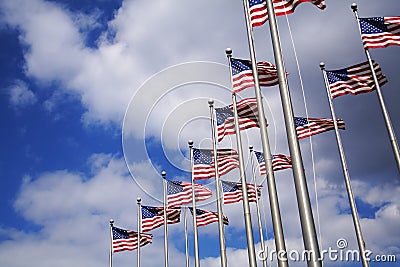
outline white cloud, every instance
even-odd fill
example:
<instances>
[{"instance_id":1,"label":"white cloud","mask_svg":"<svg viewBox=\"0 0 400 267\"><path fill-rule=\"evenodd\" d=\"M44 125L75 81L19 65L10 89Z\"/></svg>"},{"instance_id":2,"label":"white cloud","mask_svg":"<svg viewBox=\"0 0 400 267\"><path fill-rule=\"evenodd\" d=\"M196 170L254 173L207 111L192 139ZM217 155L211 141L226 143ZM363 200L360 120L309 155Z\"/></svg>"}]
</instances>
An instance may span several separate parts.
<instances>
[{"instance_id":1,"label":"white cloud","mask_svg":"<svg viewBox=\"0 0 400 267\"><path fill-rule=\"evenodd\" d=\"M83 123L98 123L121 122L129 101L148 77L172 65L195 60L208 60L226 64L225 48L229 46L234 49L234 57L249 57L241 3L220 2L211 4L206 2L196 3L190 2L181 3L158 1L151 5L141 1L125 1L98 40L95 48L86 46L86 34L99 26L95 22L97 12L87 15L75 14L65 10L57 4L36 0L31 1L17 0L2 3L6 23L21 30L20 40L28 47L25 54L27 75L36 79L40 82L59 81L62 85L56 90L71 91L79 95L86 112L83 116ZM308 4L301 5L294 15L289 16L307 97L310 116L329 116L328 105L324 102L326 98L322 77L318 67L319 61L326 61L327 66L342 67L365 60L358 36L349 38L357 34L357 28L349 3L329 3L327 10L322 11ZM164 125L165 121L172 125L179 123L176 129L181 129L185 111L175 104L198 98L202 91L192 87L180 89L178 94L168 94L168 100L154 109L146 129L148 136L157 136L163 131L163 144L174 151L178 148L176 130ZM286 26L286 19L282 16L279 20L285 57L295 114L300 116L305 113L300 92L299 76ZM273 61L269 36L265 26L254 30L258 58ZM141 126L149 113L144 112L141 108L154 104L154 88L150 89L133 111L136 115L134 122L140 122ZM271 95L268 91L277 91L277 88L265 88L266 99L274 102L272 112L280 124L282 115L278 95L268 99ZM209 90L205 99L212 98L230 103L230 95L215 89L214 94ZM376 5L362 0L359 4L365 14L371 13L377 9ZM180 146L186 146L188 131L182 131L179 137ZM204 140L205 131L200 131L190 139ZM224 81L229 81L229 76L226 70L217 76ZM369 104L360 104L358 102L351 105L360 109ZM343 117L351 128L351 115ZM49 99L46 106L52 109L55 103ZM202 110L200 104L195 104L193 111ZM169 84L169 79L159 81L161 85ZM204 114L208 114L207 103L204 103ZM342 29L338 34L332 34L333 29ZM278 132L277 137L284 142L283 135ZM142 138L143 131L136 134ZM337 20L338 14L344 18ZM309 35L314 36L311 42ZM141 131L143 127L135 127ZM212 74L205 72L211 78ZM340 105L337 110L340 115Z\"/></svg>"},{"instance_id":2,"label":"white cloud","mask_svg":"<svg viewBox=\"0 0 400 267\"><path fill-rule=\"evenodd\" d=\"M15 82L15 83L9 90L9 100L12 106L16 108L22 108L35 104L37 101L37 97L34 92L29 89L27 84L22 81L19 80Z\"/></svg>"},{"instance_id":3,"label":"white cloud","mask_svg":"<svg viewBox=\"0 0 400 267\"><path fill-rule=\"evenodd\" d=\"M23 215L26 219L40 225L47 221L51 222L55 220L70 218L72 213L78 216L89 213L97 214L98 213L103 214L107 212L112 214L113 210L117 211L131 206L127 204L115 202L115 196L123 196L135 203L135 199L132 195L134 188L129 186L132 182L127 174L124 162L119 159L107 158L110 156L104 155L100 155L106 160L107 164L97 171L94 177L86 177L80 173L74 173L64 170L56 171L42 174L39 178L26 177L23 181L20 192L14 205L17 211Z\"/></svg>"},{"instance_id":4,"label":"white cloud","mask_svg":"<svg viewBox=\"0 0 400 267\"><path fill-rule=\"evenodd\" d=\"M357 250L358 246L356 241L352 218L348 211L349 210L347 196L342 187L340 187L326 180L323 179L319 181L319 213L321 220L321 236L318 234L321 250L327 250L330 248L334 250L339 250L336 243L338 239L343 238L348 242L347 250ZM395 223L399 220L399 201L395 198L391 198L392 192L399 190L398 185L391 190L388 190L388 198L385 197L386 204L380 204L379 209L372 218L365 218L361 217L361 223L363 234L367 249L373 252L371 259L378 255L395 255L399 258L399 245L396 238L398 235L398 228ZM299 226L297 204L292 193L285 192L288 194L280 194L281 213L284 229L286 248L294 258L297 252L302 253L304 248ZM227 249L228 258L233 266L241 266L247 263L247 249ZM367 190L360 194L356 194L357 198L365 202L374 195L375 187L365 182L361 182L357 184ZM237 227L236 231L243 231L243 222L241 226L238 221L242 222L241 204L240 207L234 217L236 221L230 226ZM219 266L219 258L213 257L209 257L203 260L207 262L207 266ZM269 209L262 208L262 213L267 213L268 220L266 228L271 236L272 228L270 220ZM329 258L329 254L325 254L324 266L335 266L339 263ZM269 252L273 251L275 247L274 240L269 238L266 242ZM291 261L290 265L303 267L304 263L300 261ZM290 183L284 182L286 186L279 187L278 192L283 192L282 188L287 188L291 187ZM340 265L347 266L353 266L354 262L340 262ZM227 239L228 237L227 245L229 245L231 238L239 238L236 236L231 236L228 230ZM258 233L254 227L254 236L258 238ZM231 211L230 207L226 206L224 208L227 212ZM316 222L317 212L314 209L314 217ZM277 262L275 257L272 262ZM383 185L382 188L386 187L388 185ZM317 230L318 232L318 224L316 223ZM236 259L232 261L229 259Z\"/></svg>"},{"instance_id":5,"label":"white cloud","mask_svg":"<svg viewBox=\"0 0 400 267\"><path fill-rule=\"evenodd\" d=\"M79 94L87 111L83 118L86 123L121 122L129 100L147 77L168 66L190 60L210 60L225 63L224 48L234 45L234 55L245 58L248 54L241 4L199 2L171 3L156 1L150 5L145 1L124 1L114 20L109 22L109 31L115 33L115 39L105 38L110 32L104 32L95 49L85 46L86 35L81 29L93 24L93 17L77 16L66 11L54 3L36 0L1 1L4 20L21 31L20 39L27 48L25 55L26 75L42 82L60 81L63 89ZM135 158L128 162L136 180L143 188L139 189L127 172L124 162L109 155L96 155L91 158L93 175L89 177L83 174L64 170L50 172L25 180L15 202L16 211L28 221L40 226L40 232L22 232L13 228L8 240L0 244L0 264L6 266L25 266L28 260L32 266L69 266L73 265L98 266L107 262L108 236L108 219L113 216L121 227L135 227L135 204L138 193L147 203L157 203L156 199L150 198L142 190L160 197L159 166L152 167L150 162L143 160L142 148L135 147ZM291 17L298 52L309 101L310 115L328 114L327 105L321 104L326 98L317 64L323 59L330 66L341 67L363 60L362 50L351 49L352 45L360 47L358 37L351 37L356 28L350 8L338 1L330 3L326 12L304 7L298 9L299 14L313 13L313 21L307 16ZM194 139L198 145L209 135L202 127L190 132L182 126L193 114L187 110L208 116L206 100L211 97L225 103L230 101L229 94L191 91L168 95L152 114L147 130L148 135L142 136L147 114L143 113L143 107L152 106L158 98L153 88L148 88L148 93L144 94L133 111L136 117L131 122L136 132L135 144L147 137L157 137L168 150L176 152L180 148L186 148L187 139ZM338 162L331 160L332 151L321 136L315 139L315 147L321 151L317 166L319 191L319 201L323 246L334 246L338 237L347 237L352 247L356 247L351 218L348 212L347 198L338 176ZM361 218L368 247L378 252L399 251L397 223L399 216L399 186L389 183L377 186L355 179L356 196L378 210L371 219ZM360 169L368 173L371 154L380 159L386 148L371 149L359 140L372 142L365 135L372 133L374 140L383 135L373 133L375 128L357 132L361 115L365 116L365 105L374 111L369 102L347 99L337 101L338 111L343 112L344 105L351 106L350 114L345 114L353 134L351 139L342 138L352 150L348 156L351 170ZM285 234L290 248L302 246L301 235L293 182L290 172L276 174ZM278 93L265 92L266 98L271 102L272 114L276 114L277 129L274 137L278 152L287 149ZM286 55L286 65L291 74L289 78L296 115L304 113L294 62ZM273 61L270 46L264 43L269 36L265 27L256 31L258 56ZM27 105L37 101L35 94L25 86L14 88L15 106ZM244 228L240 204L235 207L226 207L234 233ZM230 258L241 264L247 264L245 250L228 248ZM145 249L143 253L156 253L160 261L148 263L159 267L162 257L160 241ZM364 0L364 14L373 13L383 5ZM115 256L121 263L134 262L134 253ZM188 162L180 155L170 159L179 166ZM219 259L209 257L203 260L210 265L219 265ZM216 227L203 228L203 234L217 234ZM197 101L184 102L195 98L204 98L204 104L198 103L192 107L188 107ZM182 253L173 249L176 262L183 259ZM342 34L330 35L330 29L342 29ZM395 85L397 68L390 71ZM21 248L26 253L24 259L18 258ZM316 33L322 38L307 38ZM392 112L395 121L400 112ZM391 107L394 111L398 104L393 102ZM291 51L289 45L284 47L284 51ZM171 80L160 80L160 84L167 83ZM286 37L283 45L291 43ZM399 99L391 96L388 102ZM269 234L273 226L268 222ZM267 205L264 211L270 217ZM346 19L338 19L346 13ZM2 229L2 235L10 229ZM47 107L53 108L51 100ZM183 232L177 228L171 231ZM306 161L307 172L310 164Z\"/></svg>"},{"instance_id":6,"label":"white cloud","mask_svg":"<svg viewBox=\"0 0 400 267\"><path fill-rule=\"evenodd\" d=\"M109 243L108 228L108 220L113 217L116 225L125 228L136 229L136 197L141 195L143 205L161 205L157 201L142 191L131 178L122 159L108 154L94 154L88 159L92 172L90 176L65 170L44 173L36 177L25 177L14 204L15 209L25 220L38 226L38 231L22 231L18 229L0 229L0 235L7 237L0 245L0 264L7 266L24 266L28 260L32 266L53 266L58 262L59 266L76 265L96 266L106 261ZM367 247L375 253L398 253L399 249L398 240L399 200L396 196L400 187L383 185L387 194L381 201L374 201L376 187L364 182L356 182L356 196L366 203L371 203L379 209L372 218L360 218ZM345 210L348 205L344 189L322 178L319 182L319 209L322 233L321 246L323 250L329 247L336 249L336 239L347 238L350 249L357 249L351 217ZM302 250L303 245L299 225L297 208L292 182L286 175L279 175L278 188L282 219L285 233L287 251ZM232 266L241 266L247 262L247 250L236 247L237 242L245 244L244 222L241 203L224 206L224 213L229 217L231 224L225 228L228 259ZM183 248L183 223L170 226L170 260L178 266L184 266L184 252L176 248ZM162 264L163 254L162 228L154 230L154 243L142 249L144 262L150 266L158 266ZM142 175L135 177L148 187L148 193L158 195L162 185L154 186L161 177L150 175L154 169L150 164L143 162L133 166ZM218 240L217 223L199 228L201 251L207 250L209 245L204 240ZM264 202L261 209L264 225L268 231L268 248L273 251L274 243L271 237L272 228L268 205ZM121 264L135 259L135 253L119 253L114 256L115 261ZM202 255L202 262L208 266L219 266L219 258ZM254 203L251 203L254 237L258 241ZM215 210L215 202L201 208ZM188 215L189 235L192 235L190 214ZM22 250L24 251L24 258L15 256ZM264 190L263 200L267 198ZM214 246L218 249L217 241Z\"/></svg>"},{"instance_id":7,"label":"white cloud","mask_svg":"<svg viewBox=\"0 0 400 267\"><path fill-rule=\"evenodd\" d=\"M104 154L94 154L89 161L92 167L93 176L87 176L81 173L76 173L65 170L44 173L36 177L25 177L15 201L14 206L17 213L21 214L24 219L37 226L39 230L25 231L1 228L0 235L7 237L0 245L0 266L26 266L27 261L32 266L69 266L73 265L98 266L108 261L109 242L109 219L114 217L115 225L127 229L136 229L136 196L141 195L144 203L151 203L152 199L148 195L143 195L127 172L125 163L122 159ZM154 243L143 249L143 264L150 266L159 266L163 261L162 235L155 235ZM114 256L116 264L126 264L134 253L119 253ZM172 262L182 261L183 255L171 244L171 252ZM18 257L20 252L24 250L24 257Z\"/></svg>"},{"instance_id":8,"label":"white cloud","mask_svg":"<svg viewBox=\"0 0 400 267\"><path fill-rule=\"evenodd\" d=\"M98 26L92 21L96 14L85 17L81 14L77 15L64 10L55 4L37 0L29 1L20 0L1 4L6 16L5 21L11 25L21 30L21 40L29 48L25 55L27 74L45 82L60 81L64 90L71 90L80 94L83 105L87 108L87 112L84 116L85 123L102 122L120 122L129 100L145 79L154 73L168 66L187 60L203 60L209 57L204 47L192 46L190 41L201 32L200 28L204 27L204 21L195 19L187 21L188 16L175 16L176 12L184 14L187 9L196 8L198 17L199 13L209 12L207 4L197 2L194 7L187 3L172 5L159 1L151 6L138 1L125 1L110 25L109 31L115 33L115 39L111 40L101 37L98 41L98 48L93 49L85 46L86 30L86 25L92 25L91 30ZM220 52L223 59L225 47L221 47ZM153 42L154 38L161 38L163 42ZM217 4L214 8L222 8L223 4ZM210 28L213 22L208 21ZM199 30L193 30L192 25ZM181 51L176 54L176 48ZM104 31L103 36L108 34ZM213 48L209 46L208 51Z\"/></svg>"}]
</instances>

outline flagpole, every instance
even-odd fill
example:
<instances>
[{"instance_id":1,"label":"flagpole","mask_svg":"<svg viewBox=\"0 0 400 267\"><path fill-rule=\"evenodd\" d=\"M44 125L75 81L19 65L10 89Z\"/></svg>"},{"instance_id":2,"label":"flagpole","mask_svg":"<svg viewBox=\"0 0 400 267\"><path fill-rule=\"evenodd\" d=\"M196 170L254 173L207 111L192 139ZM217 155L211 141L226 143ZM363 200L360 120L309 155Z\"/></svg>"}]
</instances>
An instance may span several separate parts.
<instances>
[{"instance_id":1,"label":"flagpole","mask_svg":"<svg viewBox=\"0 0 400 267\"><path fill-rule=\"evenodd\" d=\"M212 138L214 158L215 177L216 189L216 196L218 216L218 224L219 234L221 261L221 267L227 267L226 249L224 231L223 215L222 206L222 202L220 184L220 179L218 169L217 151L217 147L215 127L215 119L214 108L213 106L214 102L211 98L208 102L210 109L211 126L212 134Z\"/></svg>"},{"instance_id":2,"label":"flagpole","mask_svg":"<svg viewBox=\"0 0 400 267\"><path fill-rule=\"evenodd\" d=\"M113 234L112 230L114 222L114 220L112 219L110 219L110 236L111 240L110 245L110 250L109 263L109 267L112 267L113 261Z\"/></svg>"},{"instance_id":3,"label":"flagpole","mask_svg":"<svg viewBox=\"0 0 400 267\"><path fill-rule=\"evenodd\" d=\"M243 156L240 129L239 124L239 120L237 110L236 94L232 92L232 100L234 112L234 119L236 138L239 161L239 165L240 175L242 185L243 205L245 225L246 234L248 251L248 258L250 267L255 267L257 266L255 250L254 243L254 239L252 229L251 214L248 199L247 185L245 171L245 166Z\"/></svg>"},{"instance_id":4,"label":"flagpole","mask_svg":"<svg viewBox=\"0 0 400 267\"><path fill-rule=\"evenodd\" d=\"M137 223L138 237L138 241L137 258L137 267L140 267L140 242L141 224L141 198L139 197L137 197L138 212L137 217Z\"/></svg>"},{"instance_id":5,"label":"flagpole","mask_svg":"<svg viewBox=\"0 0 400 267\"><path fill-rule=\"evenodd\" d=\"M284 116L289 148L292 160L293 172L297 200L303 236L304 245L306 250L311 252L313 257L307 261L309 267L321 267L322 263L314 221L304 168L298 138L296 132L294 118L293 108L289 91L279 35L278 30L275 12L272 0L266 0L269 20L270 31L278 75L280 92ZM259 88L255 87L257 96L261 97L261 93L259 92ZM248 19L248 28L251 27ZM248 6L247 0L243 1L247 3L247 8Z\"/></svg>"},{"instance_id":6,"label":"flagpole","mask_svg":"<svg viewBox=\"0 0 400 267\"><path fill-rule=\"evenodd\" d=\"M248 4L247 0L244 0L246 20L248 25L247 24L249 43L252 65L257 104L259 116L260 131L266 166L267 176L267 182L271 214L273 225L275 240L275 245L279 255L277 260L279 267L286 267L288 266L286 249L280 211L279 203L274 174L272 168L272 161L269 140L267 132L267 126L265 122L264 108L263 107L262 98L259 85L258 75L255 56L251 27L249 24L248 11ZM225 50L228 57L229 65L231 69L230 57L232 56L232 50L229 48ZM230 69L231 76L232 81L232 72Z\"/></svg>"},{"instance_id":7,"label":"flagpole","mask_svg":"<svg viewBox=\"0 0 400 267\"><path fill-rule=\"evenodd\" d=\"M366 258L366 253L365 244L362 233L360 221L354 197L350 180L350 176L348 170L347 163L345 157L340 135L336 119L336 113L335 115L329 84L326 72L324 63L320 63L320 67L322 71L324 79L331 113L334 124L336 138L340 156L342 166L344 175L345 183L350 205L352 214L353 221L356 233L357 240L362 260L363 267L370 267L368 260Z\"/></svg>"},{"instance_id":8,"label":"flagpole","mask_svg":"<svg viewBox=\"0 0 400 267\"><path fill-rule=\"evenodd\" d=\"M263 231L261 217L259 204L258 199L258 190L256 181L256 177L254 169L253 147L253 146L249 146L252 170L253 182L255 188L256 194L256 203L257 215L259 230L260 237L260 241L262 253L262 257L263 267L267 267L267 251L265 251L265 247Z\"/></svg>"},{"instance_id":9,"label":"flagpole","mask_svg":"<svg viewBox=\"0 0 400 267\"><path fill-rule=\"evenodd\" d=\"M396 161L398 170L400 171L400 155L399 148L395 133L386 107L380 87L372 61L369 51L369 49L364 47L364 50L369 63L377 93L381 108L384 118L392 147ZM362 36L361 28L360 26L358 12L357 13L358 8L356 3L353 3L351 6L356 18L359 30L360 36Z\"/></svg>"},{"instance_id":10,"label":"flagpole","mask_svg":"<svg viewBox=\"0 0 400 267\"><path fill-rule=\"evenodd\" d=\"M200 267L199 251L198 246L198 234L197 227L196 208L195 194L194 185L194 171L193 146L193 142L194 141L190 140L188 142L190 153L191 168L192 178L192 207L194 212L193 217L194 238L194 247L195 263L195 267Z\"/></svg>"},{"instance_id":11,"label":"flagpole","mask_svg":"<svg viewBox=\"0 0 400 267\"><path fill-rule=\"evenodd\" d=\"M275 245L278 252L278 263L279 267L288 267L287 255L282 224L279 203L274 174L272 167L272 157L267 130L267 126L265 122L265 118L262 98L258 76L257 64L253 39L252 27L250 22L249 13L249 4L248 0L243 0L245 12L246 24L250 54L251 58L254 81L255 94L258 108L260 125L260 131L262 144L266 167L267 176L266 174L271 213L275 239ZM286 79L286 73L284 72L284 76ZM277 70L279 75L279 67Z\"/></svg>"},{"instance_id":12,"label":"flagpole","mask_svg":"<svg viewBox=\"0 0 400 267\"><path fill-rule=\"evenodd\" d=\"M163 179L163 184L164 200L163 198L164 206L164 248L165 266L166 267L170 266L169 265L168 252L168 232L167 213L167 203L166 176L166 172L164 171L163 170L161 174Z\"/></svg>"},{"instance_id":13,"label":"flagpole","mask_svg":"<svg viewBox=\"0 0 400 267\"><path fill-rule=\"evenodd\" d=\"M185 244L186 260L186 267L189 267L189 252L188 241L188 237L187 220L186 215L187 211L187 207L185 205L184 210L184 226L185 230L184 228L185 236Z\"/></svg>"}]
</instances>

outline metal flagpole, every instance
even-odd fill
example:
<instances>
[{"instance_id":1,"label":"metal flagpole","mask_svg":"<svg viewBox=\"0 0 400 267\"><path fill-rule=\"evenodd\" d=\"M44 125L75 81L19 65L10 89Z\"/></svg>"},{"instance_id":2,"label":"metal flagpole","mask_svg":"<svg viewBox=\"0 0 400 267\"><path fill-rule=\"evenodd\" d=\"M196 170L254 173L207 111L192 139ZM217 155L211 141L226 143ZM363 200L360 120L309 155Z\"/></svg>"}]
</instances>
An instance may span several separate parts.
<instances>
[{"instance_id":1,"label":"metal flagpole","mask_svg":"<svg viewBox=\"0 0 400 267\"><path fill-rule=\"evenodd\" d=\"M189 267L189 252L188 241L188 237L187 220L186 215L187 211L187 207L186 206L182 208L184 208L184 226L185 230L184 228L185 236L185 244L186 260L186 267Z\"/></svg>"},{"instance_id":2,"label":"metal flagpole","mask_svg":"<svg viewBox=\"0 0 400 267\"><path fill-rule=\"evenodd\" d=\"M375 72L370 54L368 49L364 47L364 50L369 63L370 69L371 69L373 78L381 108L384 118L392 147L396 161L399 172L400 170L400 155L399 148L395 133L385 104L378 80ZM356 18L360 34L360 37L362 34L360 26L359 19L359 18L357 10L357 4L354 2L351 6Z\"/></svg>"},{"instance_id":3,"label":"metal flagpole","mask_svg":"<svg viewBox=\"0 0 400 267\"><path fill-rule=\"evenodd\" d=\"M252 170L253 180L254 187L256 191L256 203L257 215L259 230L260 237L260 241L262 253L262 257L263 267L267 267L267 251L265 251L265 246L263 232L261 217L259 204L258 199L258 191L257 187L256 178L254 167L253 149L253 145L249 147L250 153Z\"/></svg>"},{"instance_id":4,"label":"metal flagpole","mask_svg":"<svg viewBox=\"0 0 400 267\"><path fill-rule=\"evenodd\" d=\"M332 99L329 84L327 77L324 63L320 63L320 67L322 71L324 79L329 102L330 109L332 117L334 124L336 138L343 170L345 182L346 187L350 205L358 244L362 260L363 267L370 267L368 260L366 258L366 251L362 233L361 226L353 193L350 181L350 177L345 157L340 135L339 132L336 119L336 115L334 111Z\"/></svg>"},{"instance_id":5,"label":"metal flagpole","mask_svg":"<svg viewBox=\"0 0 400 267\"><path fill-rule=\"evenodd\" d=\"M265 122L265 117L264 112L261 92L259 83L256 59L254 44L253 40L252 27L250 23L249 12L249 4L248 0L243 0L245 10L246 24L249 45L249 49L251 58L254 81L255 95L256 95L260 124L260 131L263 150L266 165L268 193L269 194L271 214L273 225L276 249L278 252L278 263L279 267L286 267L288 266L286 249L280 211L278 198L274 174L272 167L272 155L270 151L270 146L267 131L267 126ZM279 68L278 70L278 76L279 74Z\"/></svg>"},{"instance_id":6,"label":"metal flagpole","mask_svg":"<svg viewBox=\"0 0 400 267\"><path fill-rule=\"evenodd\" d=\"M269 199L275 239L276 250L278 251L277 255L278 267L286 267L288 266L286 249L282 224L279 204L275 180L274 174L272 168L272 161L269 140L267 132L267 126L265 122L265 117L261 93L259 85L258 75L255 56L251 25L249 25L248 10L248 0L244 0L246 18L250 51L252 64L254 83L256 97L259 116L260 131L263 150L265 157L266 168L267 174L266 178L267 182ZM231 68L230 58L232 54L232 50L228 48L226 51L228 58L230 68ZM231 76L232 76L232 72L230 69Z\"/></svg>"},{"instance_id":7,"label":"metal flagpole","mask_svg":"<svg viewBox=\"0 0 400 267\"><path fill-rule=\"evenodd\" d=\"M112 267L113 261L113 234L112 230L114 221L113 219L110 219L110 237L111 239L110 248L109 265L109 267Z\"/></svg>"},{"instance_id":8,"label":"metal flagpole","mask_svg":"<svg viewBox=\"0 0 400 267\"><path fill-rule=\"evenodd\" d=\"M138 234L137 232L138 237L138 241L137 258L137 267L140 267L140 242L141 224L141 198L139 197L137 197L138 212L137 221L137 228Z\"/></svg>"},{"instance_id":9,"label":"metal flagpole","mask_svg":"<svg viewBox=\"0 0 400 267\"><path fill-rule=\"evenodd\" d=\"M247 184L246 180L244 158L243 160L243 155L239 122L238 114L237 111L236 94L232 93L232 100L234 112L234 120L236 136L237 147L239 159L239 163L240 175L242 185L243 205L245 225L247 241L248 251L248 258L250 267L257 267L256 258L254 243L254 239L252 230L252 226L250 208L248 200Z\"/></svg>"},{"instance_id":10,"label":"metal flagpole","mask_svg":"<svg viewBox=\"0 0 400 267\"><path fill-rule=\"evenodd\" d=\"M200 263L198 245L198 234L197 227L196 208L195 194L194 185L194 176L193 171L194 167L193 150L193 142L194 141L190 140L188 141L190 152L191 169L192 177L192 198L193 218L194 238L194 247L195 263L195 267L200 267Z\"/></svg>"},{"instance_id":11,"label":"metal flagpole","mask_svg":"<svg viewBox=\"0 0 400 267\"><path fill-rule=\"evenodd\" d=\"M168 255L168 232L167 213L167 203L166 176L166 172L164 171L163 170L161 174L163 179L163 183L164 199L163 198L164 206L163 204L164 212L164 251L165 263L165 267L167 267L169 266Z\"/></svg>"},{"instance_id":12,"label":"metal flagpole","mask_svg":"<svg viewBox=\"0 0 400 267\"><path fill-rule=\"evenodd\" d=\"M302 230L305 249L313 255L308 261L308 267L321 267L322 263L314 221L307 184L298 138L296 132L294 118L293 108L288 87L286 74L277 24L275 12L272 0L266 0L269 23L273 49L278 75L280 92L284 116L288 143L292 161L294 181ZM256 91L257 95L261 95L258 88L256 86ZM248 27L252 27L251 26L248 19Z\"/></svg>"},{"instance_id":13,"label":"metal flagpole","mask_svg":"<svg viewBox=\"0 0 400 267\"><path fill-rule=\"evenodd\" d=\"M227 265L226 251L224 231L223 215L222 206L222 200L221 196L220 181L218 169L217 150L217 146L215 128L215 119L214 108L213 106L214 102L211 98L208 102L209 103L210 111L211 124L212 136L213 147L214 159L215 177L216 189L216 196L218 216L218 224L219 234L221 261L221 267L226 267Z\"/></svg>"}]
</instances>

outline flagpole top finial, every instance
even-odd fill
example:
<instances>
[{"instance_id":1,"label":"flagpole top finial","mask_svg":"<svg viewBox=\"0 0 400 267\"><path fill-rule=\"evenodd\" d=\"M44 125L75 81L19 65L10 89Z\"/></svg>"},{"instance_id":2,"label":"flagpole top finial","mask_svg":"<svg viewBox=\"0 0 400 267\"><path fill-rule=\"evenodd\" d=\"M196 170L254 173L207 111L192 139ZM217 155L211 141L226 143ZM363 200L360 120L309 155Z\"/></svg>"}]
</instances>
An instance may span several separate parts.
<instances>
[{"instance_id":1,"label":"flagpole top finial","mask_svg":"<svg viewBox=\"0 0 400 267\"><path fill-rule=\"evenodd\" d=\"M249 147L250 151L253 151L253 146L251 144Z\"/></svg>"},{"instance_id":2,"label":"flagpole top finial","mask_svg":"<svg viewBox=\"0 0 400 267\"><path fill-rule=\"evenodd\" d=\"M232 54L232 49L230 48L226 48L226 51L225 51L227 55L227 56L231 56Z\"/></svg>"},{"instance_id":3,"label":"flagpole top finial","mask_svg":"<svg viewBox=\"0 0 400 267\"><path fill-rule=\"evenodd\" d=\"M137 203L139 204L141 202L141 198L139 197L137 197Z\"/></svg>"},{"instance_id":4,"label":"flagpole top finial","mask_svg":"<svg viewBox=\"0 0 400 267\"><path fill-rule=\"evenodd\" d=\"M353 12L357 11L357 7L358 8L356 3L352 3L351 7L353 11Z\"/></svg>"},{"instance_id":5,"label":"flagpole top finial","mask_svg":"<svg viewBox=\"0 0 400 267\"><path fill-rule=\"evenodd\" d=\"M114 221L111 217L110 222L109 220L111 227L113 225Z\"/></svg>"},{"instance_id":6,"label":"flagpole top finial","mask_svg":"<svg viewBox=\"0 0 400 267\"><path fill-rule=\"evenodd\" d=\"M325 63L323 62L322 61L319 65L322 71L323 70L325 69Z\"/></svg>"},{"instance_id":7,"label":"flagpole top finial","mask_svg":"<svg viewBox=\"0 0 400 267\"><path fill-rule=\"evenodd\" d=\"M189 147L193 147L193 140L189 140L188 143Z\"/></svg>"},{"instance_id":8,"label":"flagpole top finial","mask_svg":"<svg viewBox=\"0 0 400 267\"><path fill-rule=\"evenodd\" d=\"M213 99L209 99L208 102L209 106L212 107L214 103L214 100Z\"/></svg>"},{"instance_id":9,"label":"flagpole top finial","mask_svg":"<svg viewBox=\"0 0 400 267\"><path fill-rule=\"evenodd\" d=\"M164 179L166 176L166 172L164 171L162 171L161 174Z\"/></svg>"}]
</instances>

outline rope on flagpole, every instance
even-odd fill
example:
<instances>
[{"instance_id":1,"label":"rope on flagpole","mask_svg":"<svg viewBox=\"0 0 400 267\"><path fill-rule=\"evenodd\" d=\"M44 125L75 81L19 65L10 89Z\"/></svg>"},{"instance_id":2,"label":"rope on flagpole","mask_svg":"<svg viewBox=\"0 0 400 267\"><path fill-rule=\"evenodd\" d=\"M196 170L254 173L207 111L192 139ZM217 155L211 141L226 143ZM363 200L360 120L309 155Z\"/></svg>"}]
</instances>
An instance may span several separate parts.
<instances>
[{"instance_id":1,"label":"rope on flagpole","mask_svg":"<svg viewBox=\"0 0 400 267\"><path fill-rule=\"evenodd\" d=\"M267 243L265 247L266 247L266 251L264 255L267 257L267 265L268 263L268 259L272 265L272 260L270 256L269 258L269 248L268 241L270 240L269 237L268 227L267 218L267 212L263 212L268 209L267 208L263 198L261 198L261 207L262 207L261 211L263 214L264 223L265 227L266 239Z\"/></svg>"},{"instance_id":2,"label":"rope on flagpole","mask_svg":"<svg viewBox=\"0 0 400 267\"><path fill-rule=\"evenodd\" d=\"M261 206L260 213L262 213L261 222L262 225L265 225L265 231L266 235L265 238L268 242L270 239L268 237L269 233L268 231L267 212L263 212L268 209L266 206L266 204L264 202L264 198L260 197L261 201ZM268 259L272 264L272 260L269 256L269 247L268 243L265 246L264 258L265 256L266 258L266 263L268 267ZM252 163L252 170L254 174L254 175L258 177L256 169L255 164ZM252 159L253 155L253 154L251 151L249 154L250 160ZM261 185L266 182L263 179L262 182L260 185ZM263 196L263 194L260 195Z\"/></svg>"},{"instance_id":3,"label":"rope on flagpole","mask_svg":"<svg viewBox=\"0 0 400 267\"><path fill-rule=\"evenodd\" d=\"M287 24L290 38L293 49L294 55L295 57L296 65L299 77L300 85L302 92L304 107L305 107L306 117L308 120L309 116L308 109L305 94L304 86L302 77L298 58L297 53L294 42L293 35L291 30L290 23L288 18L288 14L285 14ZM319 241L320 249L321 249L322 240L321 227L320 219L319 206L318 197L317 186L316 175L314 157L313 149L312 136L309 137L310 147L311 157L313 173L314 188L316 205L317 219L319 237L320 243Z\"/></svg>"},{"instance_id":4,"label":"rope on flagpole","mask_svg":"<svg viewBox=\"0 0 400 267\"><path fill-rule=\"evenodd\" d=\"M255 192L256 195L255 200L257 211L257 217L259 229L260 239L260 245L262 253L258 255L262 255L262 259L263 267L268 267L267 260L267 256L268 250L265 249L264 237L262 224L260 207L259 204L258 195L258 191L256 175L253 153L253 146L249 146L249 152L251 163L252 183L253 183Z\"/></svg>"}]
</instances>

